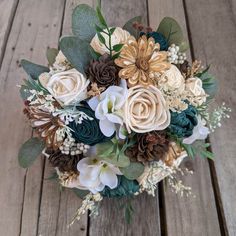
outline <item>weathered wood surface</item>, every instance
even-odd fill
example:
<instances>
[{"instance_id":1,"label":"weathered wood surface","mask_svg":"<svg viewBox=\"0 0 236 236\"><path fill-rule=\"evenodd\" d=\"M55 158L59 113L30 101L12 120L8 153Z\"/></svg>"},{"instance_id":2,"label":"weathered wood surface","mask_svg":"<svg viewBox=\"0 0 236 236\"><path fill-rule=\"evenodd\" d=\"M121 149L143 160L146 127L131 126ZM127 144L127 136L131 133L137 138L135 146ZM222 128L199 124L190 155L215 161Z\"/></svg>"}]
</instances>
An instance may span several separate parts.
<instances>
[{"instance_id":1,"label":"weathered wood surface","mask_svg":"<svg viewBox=\"0 0 236 236\"><path fill-rule=\"evenodd\" d=\"M3 0L1 1L0 2L0 12L1 10L0 19L0 66L2 61L2 60L5 49L5 48L9 34L11 27L13 18L14 18L16 7L17 9L18 0Z\"/></svg>"},{"instance_id":2,"label":"weathered wood surface","mask_svg":"<svg viewBox=\"0 0 236 236\"><path fill-rule=\"evenodd\" d=\"M133 220L131 225L126 225L124 218L124 209L118 209L117 204L114 200L105 199L100 210L100 215L96 218L91 218L90 221L89 235L94 236L116 236L125 235L129 236L160 235L160 218L159 209L158 192L156 197L146 195L142 195L131 201L131 203L135 209ZM116 25L123 26L126 21L135 16L142 15L145 25L147 22L147 5L145 1L139 0L135 0L123 1L122 4L116 0L103 0L102 5L103 11L109 24L113 26Z\"/></svg>"},{"instance_id":3,"label":"weathered wood surface","mask_svg":"<svg viewBox=\"0 0 236 236\"><path fill-rule=\"evenodd\" d=\"M220 235L220 230L217 213L216 205L214 199L214 194L211 185L211 180L210 171L207 160L202 160L198 157L193 161L188 158L182 165L183 166L194 170L194 174L185 176L180 178L186 186L190 186L195 197L192 196L188 197L183 197L171 191L171 187L165 187L163 195L165 204L166 226L166 233L171 236L178 236L189 235L189 231L194 235ZM176 19L181 25L183 27L185 38L188 39L184 7L182 0L177 0L167 1L163 0L157 1L153 0L149 0L149 18L150 26L156 27L165 16L170 16ZM187 56L191 59L190 52Z\"/></svg>"},{"instance_id":4,"label":"weathered wood surface","mask_svg":"<svg viewBox=\"0 0 236 236\"><path fill-rule=\"evenodd\" d=\"M221 129L217 130L210 138L212 145L213 152L215 153L215 160L216 176L218 180L219 188L223 205L224 213L229 235L236 235L236 203L235 199L236 193L236 173L235 169L236 165L236 160L235 156L236 150L235 140L236 134L236 110L236 98L235 94L236 88L236 82L235 78L236 70L235 44L236 38L236 29L235 25L236 15L236 1L212 0L200 0L198 1L186 1L186 6L194 52L196 58L200 58L205 62L211 64L211 71L216 75L219 80L220 91L217 99L217 103L220 104L224 101L232 108L231 119L225 121Z\"/></svg>"},{"instance_id":5,"label":"weathered wood surface","mask_svg":"<svg viewBox=\"0 0 236 236\"><path fill-rule=\"evenodd\" d=\"M114 200L105 200L102 204L99 217L88 219L87 214L71 228L67 227L81 202L69 189L61 192L56 183L45 179L52 175L53 169L40 158L28 171L19 168L16 156L20 145L32 135L22 111L23 106L16 84L20 84L26 75L19 66L19 60L25 58L41 64L46 64L45 52L47 47L57 47L60 34L70 34L71 14L73 8L80 3L86 3L95 7L97 0L43 0L39 1L31 0L1 0L0 6L0 121L1 138L0 143L1 153L0 178L0 235L13 236L17 235L28 236L34 235L49 236L83 235L100 236L132 235L139 236L167 235L171 236L186 235L200 236L236 235L236 206L235 199L236 193L235 150L234 139L236 135L235 121L236 113L233 109L231 120L227 120L222 129L218 130L211 138L212 147L216 157L215 166L211 164L211 172L206 161L197 159L193 161L187 159L186 166L194 169L194 176L186 176L183 180L186 185L192 187L195 198L181 198L163 185L155 198L145 195L139 196L131 202L136 209L132 225L127 225L124 220L123 212ZM110 25L122 26L128 19L137 15L142 15L146 23L156 27L161 19L166 15L174 17L181 23L187 38L186 24L188 25L191 45L194 57L199 58L204 62L212 64L211 70L220 80L220 94L217 99L218 103L225 101L232 109L236 107L235 93L236 85L234 78L236 70L235 48L234 44L236 39L235 22L235 1L212 0L199 1L189 0L131 0L127 1L109 0L102 0L102 7ZM216 193L214 197L212 182ZM211 173L216 179L211 180Z\"/></svg>"}]
</instances>

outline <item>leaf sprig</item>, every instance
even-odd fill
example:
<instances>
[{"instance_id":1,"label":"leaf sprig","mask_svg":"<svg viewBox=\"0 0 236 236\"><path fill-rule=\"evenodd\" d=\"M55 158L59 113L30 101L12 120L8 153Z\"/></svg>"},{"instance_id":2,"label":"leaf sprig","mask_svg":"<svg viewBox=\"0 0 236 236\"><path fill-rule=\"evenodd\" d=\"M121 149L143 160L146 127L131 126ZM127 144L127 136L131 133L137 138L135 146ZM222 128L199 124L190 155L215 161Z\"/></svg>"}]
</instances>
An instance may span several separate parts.
<instances>
[{"instance_id":1,"label":"leaf sprig","mask_svg":"<svg viewBox=\"0 0 236 236\"><path fill-rule=\"evenodd\" d=\"M96 8L97 16L102 27L95 25L95 30L96 28L98 38L101 43L109 50L109 53L110 57L114 59L115 58L120 54L118 53L114 55L113 56L113 51L115 52L119 52L121 49L123 45L124 44L117 44L112 46L111 39L111 37L114 32L116 28L114 27L108 27L108 25L103 15L102 15L100 7L99 6ZM108 46L105 39L102 33L108 36Z\"/></svg>"}]
</instances>

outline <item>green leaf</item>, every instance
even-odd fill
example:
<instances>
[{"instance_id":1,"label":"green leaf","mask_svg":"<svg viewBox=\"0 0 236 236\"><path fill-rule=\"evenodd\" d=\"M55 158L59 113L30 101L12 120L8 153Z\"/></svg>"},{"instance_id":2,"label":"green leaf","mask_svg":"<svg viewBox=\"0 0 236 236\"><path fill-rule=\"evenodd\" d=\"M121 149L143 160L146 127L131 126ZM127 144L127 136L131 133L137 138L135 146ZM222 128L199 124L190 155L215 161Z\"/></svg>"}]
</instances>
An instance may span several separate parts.
<instances>
[{"instance_id":1,"label":"green leaf","mask_svg":"<svg viewBox=\"0 0 236 236\"><path fill-rule=\"evenodd\" d=\"M58 56L59 50L55 48L48 48L46 54L49 65L52 66L54 63L56 59L57 54Z\"/></svg>"},{"instance_id":2,"label":"green leaf","mask_svg":"<svg viewBox=\"0 0 236 236\"><path fill-rule=\"evenodd\" d=\"M123 44L117 44L113 46L113 50L116 52L119 52L123 46Z\"/></svg>"},{"instance_id":3,"label":"green leaf","mask_svg":"<svg viewBox=\"0 0 236 236\"><path fill-rule=\"evenodd\" d=\"M125 208L125 220L127 224L131 224L132 220L132 212L128 206Z\"/></svg>"},{"instance_id":4,"label":"green leaf","mask_svg":"<svg viewBox=\"0 0 236 236\"><path fill-rule=\"evenodd\" d=\"M97 32L103 32L103 28L99 27L101 26L95 25L95 28Z\"/></svg>"},{"instance_id":5,"label":"green leaf","mask_svg":"<svg viewBox=\"0 0 236 236\"><path fill-rule=\"evenodd\" d=\"M71 189L73 190L73 191L77 196L78 197L82 199L87 195L89 194L89 191L87 190L83 190L76 188Z\"/></svg>"},{"instance_id":6,"label":"green leaf","mask_svg":"<svg viewBox=\"0 0 236 236\"><path fill-rule=\"evenodd\" d=\"M21 97L24 101L27 100L28 97L32 95L31 94L28 87L25 85L21 85L20 92Z\"/></svg>"},{"instance_id":7,"label":"green leaf","mask_svg":"<svg viewBox=\"0 0 236 236\"><path fill-rule=\"evenodd\" d=\"M57 172L54 172L51 174L52 175L44 179L47 180L58 180L58 176Z\"/></svg>"},{"instance_id":8,"label":"green leaf","mask_svg":"<svg viewBox=\"0 0 236 236\"><path fill-rule=\"evenodd\" d=\"M112 57L113 61L114 60L119 57L120 53L121 52L114 54Z\"/></svg>"},{"instance_id":9,"label":"green leaf","mask_svg":"<svg viewBox=\"0 0 236 236\"><path fill-rule=\"evenodd\" d=\"M97 12L97 16L99 20L101 25L107 28L108 28L108 26L105 19L102 14L101 11L100 7L99 6L96 8Z\"/></svg>"},{"instance_id":10,"label":"green leaf","mask_svg":"<svg viewBox=\"0 0 236 236\"><path fill-rule=\"evenodd\" d=\"M140 176L141 176L144 171L144 165L140 163L136 162L131 162L129 166L122 168L120 168L121 171L126 178L130 180L134 180L138 178Z\"/></svg>"},{"instance_id":11,"label":"green leaf","mask_svg":"<svg viewBox=\"0 0 236 236\"><path fill-rule=\"evenodd\" d=\"M22 145L19 151L18 158L20 166L24 168L28 168L31 164L32 165L35 160L42 152L45 147L45 143L41 140L38 138L35 137L31 138Z\"/></svg>"},{"instance_id":12,"label":"green leaf","mask_svg":"<svg viewBox=\"0 0 236 236\"><path fill-rule=\"evenodd\" d=\"M179 46L179 51L183 53L184 52L188 50L189 49L189 45L186 41L182 41Z\"/></svg>"},{"instance_id":13,"label":"green leaf","mask_svg":"<svg viewBox=\"0 0 236 236\"><path fill-rule=\"evenodd\" d=\"M90 46L88 42L84 41L77 37L73 36L65 36L60 39L60 48L63 53L68 60L76 69L82 73L84 73L91 59L92 59Z\"/></svg>"},{"instance_id":14,"label":"green leaf","mask_svg":"<svg viewBox=\"0 0 236 236\"><path fill-rule=\"evenodd\" d=\"M105 45L105 41L106 42L104 37L103 36L99 31L97 34L97 35L100 42Z\"/></svg>"},{"instance_id":15,"label":"green leaf","mask_svg":"<svg viewBox=\"0 0 236 236\"><path fill-rule=\"evenodd\" d=\"M165 38L166 38L169 45L173 44L180 45L183 41L183 34L182 30L180 26L176 20L170 17L166 17L160 22L157 32L163 34Z\"/></svg>"},{"instance_id":16,"label":"green leaf","mask_svg":"<svg viewBox=\"0 0 236 236\"><path fill-rule=\"evenodd\" d=\"M114 32L116 28L117 27L113 27L109 29L110 31L111 36Z\"/></svg>"},{"instance_id":17,"label":"green leaf","mask_svg":"<svg viewBox=\"0 0 236 236\"><path fill-rule=\"evenodd\" d=\"M79 4L74 10L72 16L72 28L73 34L77 36L81 39L90 42L96 33L95 25L97 25L100 27L102 27L99 22L96 11L91 7L85 4Z\"/></svg>"},{"instance_id":18,"label":"green leaf","mask_svg":"<svg viewBox=\"0 0 236 236\"><path fill-rule=\"evenodd\" d=\"M101 54L97 52L91 47L90 48L90 54L93 59L98 60L100 58Z\"/></svg>"},{"instance_id":19,"label":"green leaf","mask_svg":"<svg viewBox=\"0 0 236 236\"><path fill-rule=\"evenodd\" d=\"M26 73L33 79L36 80L38 79L39 75L45 72L49 72L49 68L48 68L44 66L38 65L29 61L23 59L22 61L21 59L21 64Z\"/></svg>"},{"instance_id":20,"label":"green leaf","mask_svg":"<svg viewBox=\"0 0 236 236\"><path fill-rule=\"evenodd\" d=\"M142 22L142 18L141 16L137 16L133 18L126 22L124 26L123 27L124 30L126 30L132 35L136 38L139 36L139 30L135 29L133 26L134 23L136 22L141 24Z\"/></svg>"}]
</instances>

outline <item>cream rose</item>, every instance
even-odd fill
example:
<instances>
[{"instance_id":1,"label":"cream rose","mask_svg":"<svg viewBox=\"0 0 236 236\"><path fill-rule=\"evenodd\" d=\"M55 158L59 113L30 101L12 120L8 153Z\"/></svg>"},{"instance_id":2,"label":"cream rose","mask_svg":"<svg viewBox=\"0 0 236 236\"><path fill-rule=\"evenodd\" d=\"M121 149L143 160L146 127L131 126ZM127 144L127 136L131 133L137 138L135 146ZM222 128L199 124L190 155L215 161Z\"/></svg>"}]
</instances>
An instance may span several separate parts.
<instances>
[{"instance_id":1,"label":"cream rose","mask_svg":"<svg viewBox=\"0 0 236 236\"><path fill-rule=\"evenodd\" d=\"M207 95L206 94L202 86L202 80L196 77L194 78L190 78L186 80L186 91L188 92L188 96L190 101L193 105L195 105L199 106L203 104L206 100Z\"/></svg>"},{"instance_id":2,"label":"cream rose","mask_svg":"<svg viewBox=\"0 0 236 236\"><path fill-rule=\"evenodd\" d=\"M87 87L90 81L86 79L83 74L82 74L75 69L72 69L67 71L56 73L50 77L44 73L39 77L39 79L42 85L53 95L56 100L64 105L67 105L72 103L76 101L78 102L83 100L87 98Z\"/></svg>"},{"instance_id":3,"label":"cream rose","mask_svg":"<svg viewBox=\"0 0 236 236\"><path fill-rule=\"evenodd\" d=\"M170 113L165 101L159 89L153 86L145 87L139 85L133 87L129 89L128 95L128 99L126 101L124 108L124 121L126 125L127 130L129 133L132 131L139 133L143 133L148 132L154 130L162 130L169 126L170 122Z\"/></svg>"},{"instance_id":4,"label":"cream rose","mask_svg":"<svg viewBox=\"0 0 236 236\"><path fill-rule=\"evenodd\" d=\"M174 65L171 65L170 69L164 72L164 73L161 77L158 82L158 86L162 89L166 91L175 91L179 93L181 93L184 91L185 87L185 80L178 68Z\"/></svg>"},{"instance_id":5,"label":"cream rose","mask_svg":"<svg viewBox=\"0 0 236 236\"><path fill-rule=\"evenodd\" d=\"M121 29L123 28L117 27L116 28L111 37L111 46L113 46L117 44L125 44L130 36L130 34L128 31ZM90 44L91 46L94 50L102 55L106 53L109 53L109 51L105 46L105 45L101 43L97 35L97 33L92 40ZM109 44L109 38L107 34L103 33L101 33L104 38L105 38L105 42L108 47ZM107 30L103 30L106 32L107 32Z\"/></svg>"}]
</instances>

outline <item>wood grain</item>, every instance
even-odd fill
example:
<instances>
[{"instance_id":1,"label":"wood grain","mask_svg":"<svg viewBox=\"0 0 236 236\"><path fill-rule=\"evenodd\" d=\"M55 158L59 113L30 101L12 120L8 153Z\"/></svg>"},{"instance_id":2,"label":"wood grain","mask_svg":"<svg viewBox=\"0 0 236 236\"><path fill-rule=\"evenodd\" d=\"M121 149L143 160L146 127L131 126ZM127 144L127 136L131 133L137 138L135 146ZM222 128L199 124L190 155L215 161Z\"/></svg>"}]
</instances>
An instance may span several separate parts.
<instances>
[{"instance_id":1,"label":"wood grain","mask_svg":"<svg viewBox=\"0 0 236 236\"><path fill-rule=\"evenodd\" d=\"M1 67L2 59L4 54L5 48L9 34L14 16L15 15L15 11L19 0L3 0L1 1L0 2L0 12L1 10L0 19L0 65Z\"/></svg>"},{"instance_id":2,"label":"wood grain","mask_svg":"<svg viewBox=\"0 0 236 236\"><path fill-rule=\"evenodd\" d=\"M195 55L196 58L200 58L204 61L202 62L211 64L211 71L218 79L220 89L216 101L220 105L224 100L233 110L231 114L231 119L224 121L222 127L215 132L210 138L212 145L213 152L215 153L215 161L216 175L218 182L224 210L225 217L229 235L236 235L236 203L235 199L236 193L236 173L235 168L236 164L236 160L235 156L236 150L235 140L236 134L235 122L236 118L236 113L235 109L236 105L236 98L235 94L236 88L236 82L235 78L236 70L235 44L236 38L236 29L235 25L236 15L236 1L212 0L201 0L196 3L195 1L186 1L186 6L188 14L189 23Z\"/></svg>"},{"instance_id":3,"label":"wood grain","mask_svg":"<svg viewBox=\"0 0 236 236\"><path fill-rule=\"evenodd\" d=\"M170 187L165 187L164 198L166 214L166 228L168 235L178 236L189 235L191 231L192 236L205 235L220 235L220 231L218 218L214 196L211 183L211 178L208 163L206 160L201 160L198 156L194 161L189 159L184 162L182 167L189 167L194 169L194 173L193 176L188 176L181 178L186 185L191 187L195 198L191 197L181 197L171 191ZM164 0L157 1L153 0L149 0L149 18L151 26L156 28L163 17L168 16L175 18L181 25L183 27L185 38L188 39L184 10L183 4L181 0L166 1ZM190 57L190 52L187 56Z\"/></svg>"},{"instance_id":4,"label":"wood grain","mask_svg":"<svg viewBox=\"0 0 236 236\"><path fill-rule=\"evenodd\" d=\"M0 115L1 137L5 137L0 141L1 153L1 157L0 174L0 178L5 181L0 181L0 203L1 213L0 224L1 234L10 236L23 234L24 235L35 235L37 226L38 210L42 173L42 165L40 158L28 172L18 166L17 155L20 145L31 136L31 130L22 112L23 104L20 98L18 89L16 85L22 83L22 78L27 77L19 65L20 59L25 58L42 63L46 63L46 59L42 51L46 50L48 44L54 44L59 31L56 23L61 20L62 15L61 6L61 1L51 2L45 1L22 0L18 5L14 20L6 47L6 53L4 57L0 74L0 95L1 101L0 106L1 110Z\"/></svg>"},{"instance_id":5,"label":"wood grain","mask_svg":"<svg viewBox=\"0 0 236 236\"><path fill-rule=\"evenodd\" d=\"M129 236L141 236L160 235L160 223L158 193L155 198L144 194L132 200L135 209L133 221L129 226L124 220L124 215L122 211L117 209L117 207L119 200L115 199L116 200L104 199L101 207L99 217L90 219L90 227L89 236L118 236L122 235ZM139 0L134 0L124 1L120 2L115 0L105 0L107 1L102 1L103 11L107 19L109 25L114 25L123 26L126 21L135 16L142 15L145 23L147 22L147 6L145 1Z\"/></svg>"}]
</instances>

